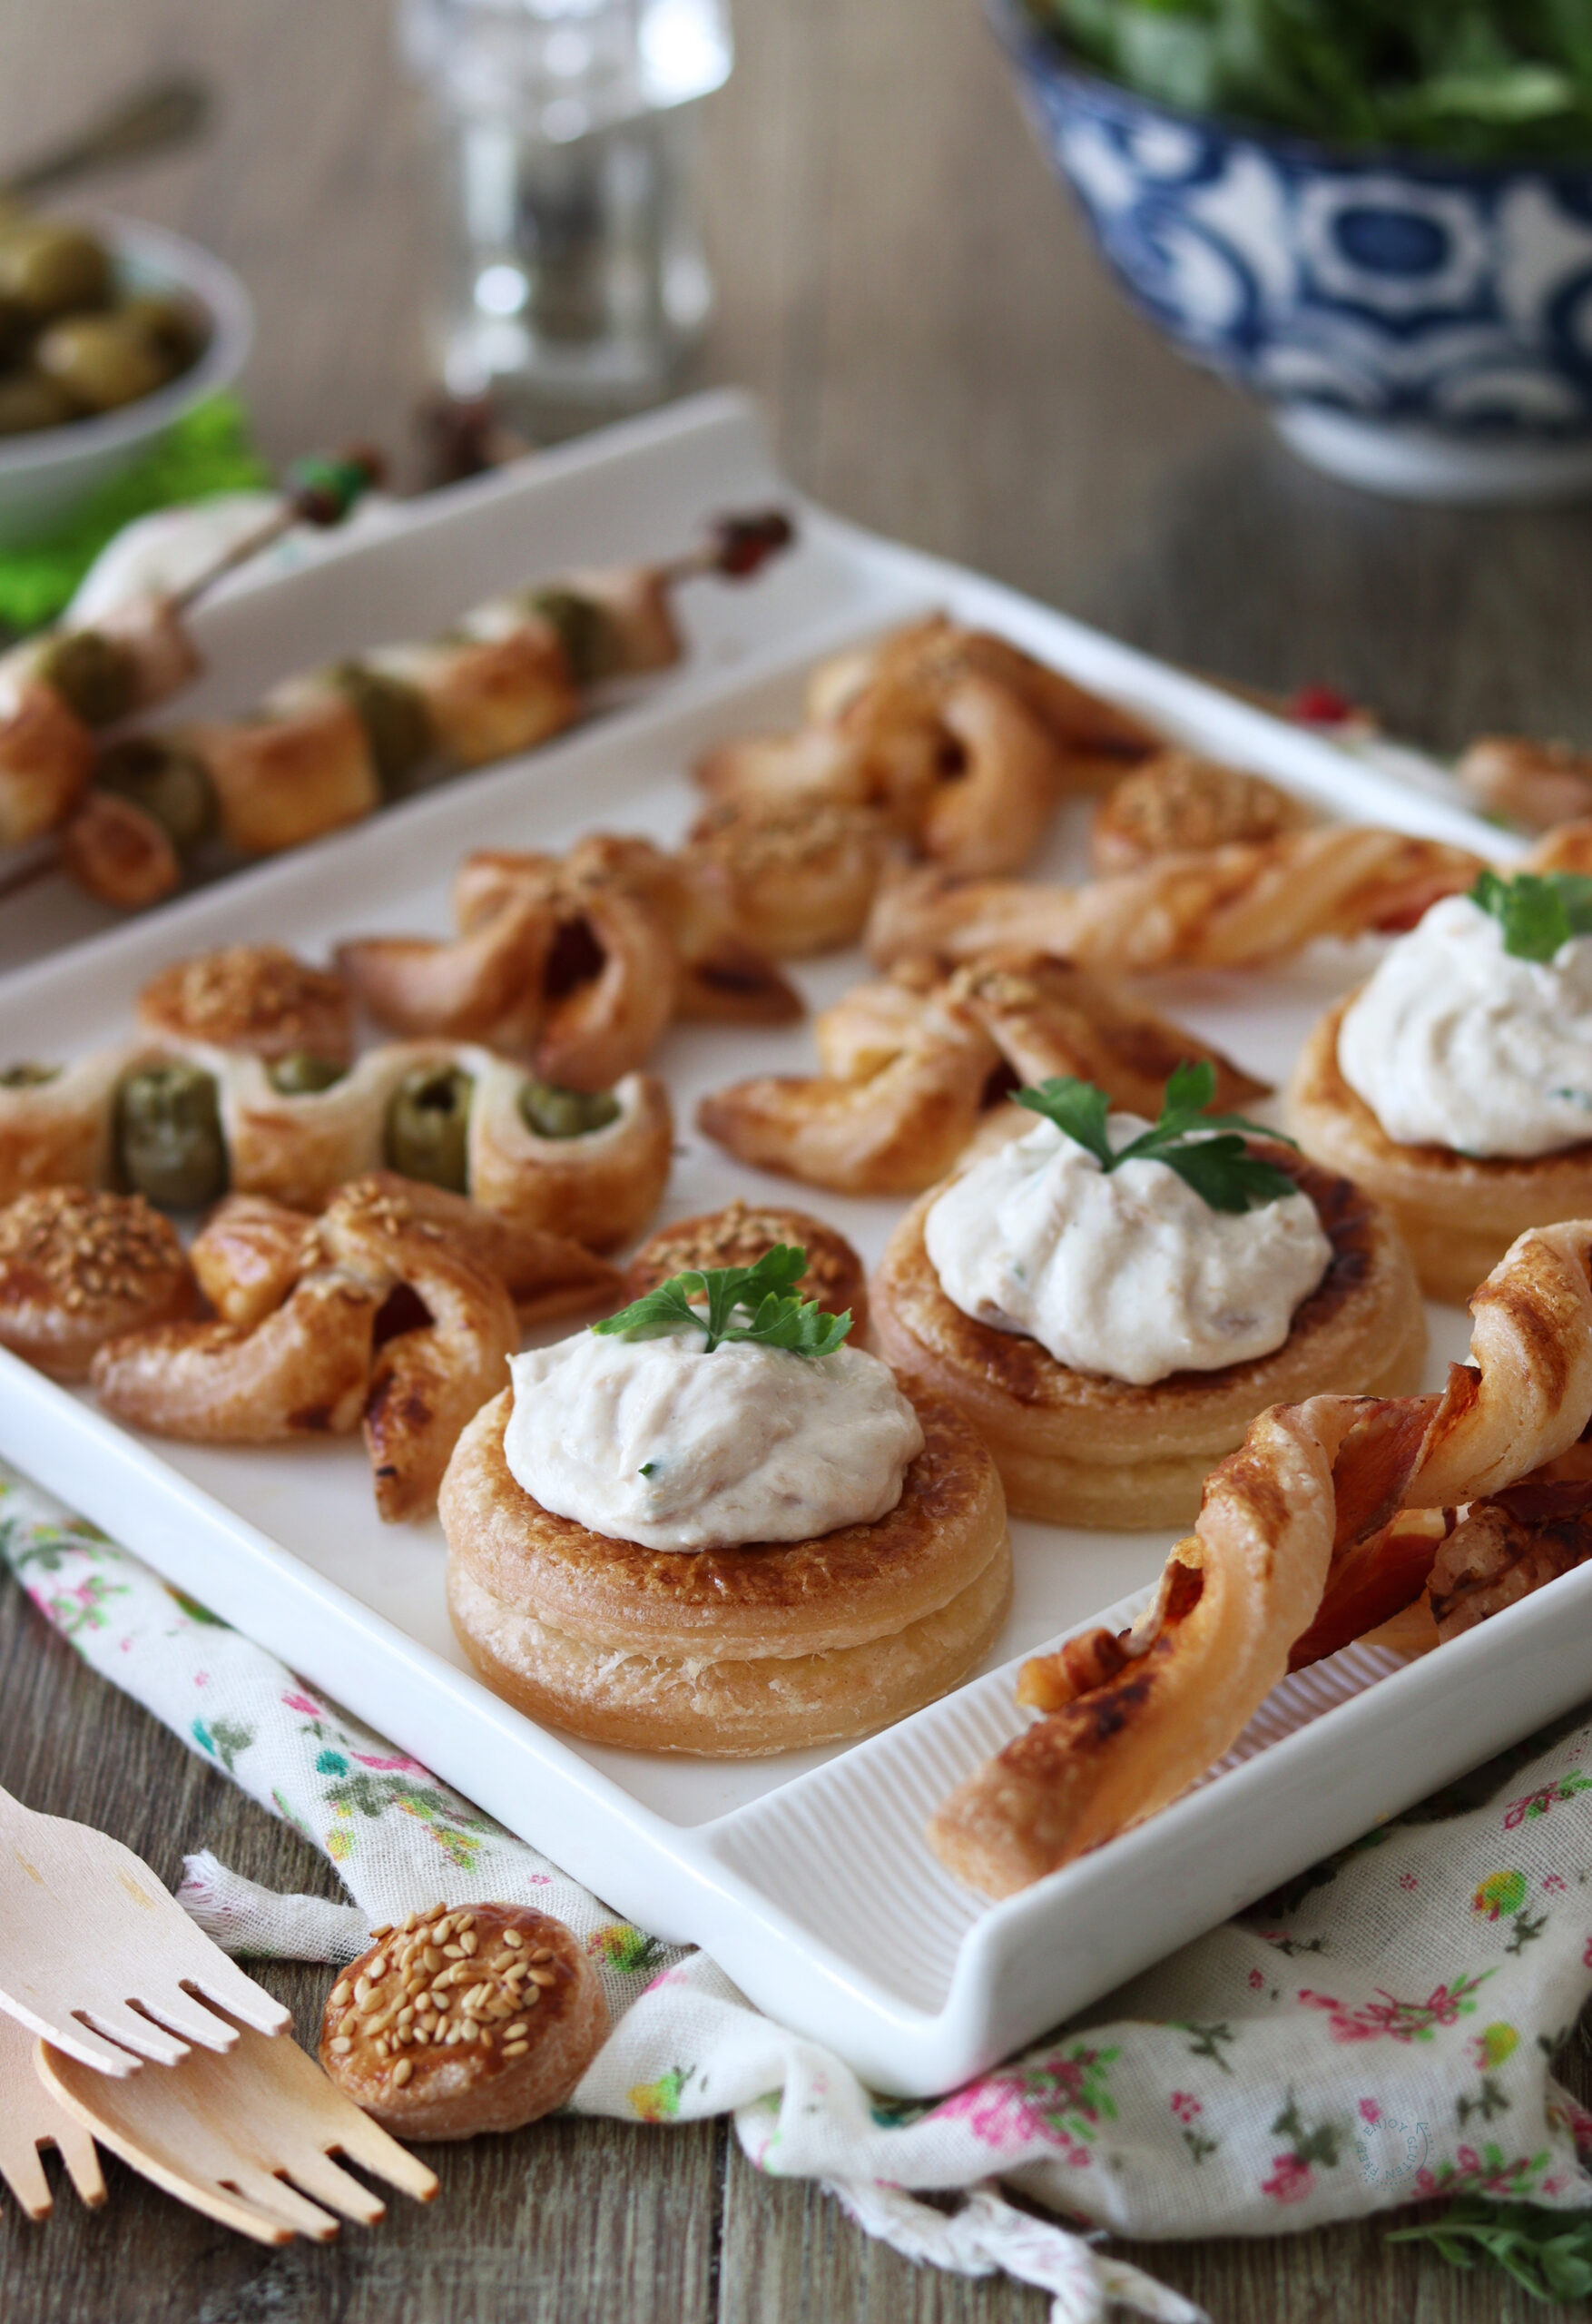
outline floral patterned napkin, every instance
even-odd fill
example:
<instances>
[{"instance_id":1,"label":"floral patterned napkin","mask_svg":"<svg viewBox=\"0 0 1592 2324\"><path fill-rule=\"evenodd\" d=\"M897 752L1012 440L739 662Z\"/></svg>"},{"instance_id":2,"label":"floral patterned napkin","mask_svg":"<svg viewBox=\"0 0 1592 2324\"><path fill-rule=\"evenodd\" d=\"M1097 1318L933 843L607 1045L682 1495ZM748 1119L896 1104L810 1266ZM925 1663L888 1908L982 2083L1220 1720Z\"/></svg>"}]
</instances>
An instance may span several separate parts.
<instances>
[{"instance_id":1,"label":"floral patterned napkin","mask_svg":"<svg viewBox=\"0 0 1592 2324\"><path fill-rule=\"evenodd\" d=\"M1094 2324L1112 2299L1168 2322L1197 2316L1186 2300L1099 2249L1098 2230L1145 2238L1274 2233L1459 2191L1574 2209L1592 2206L1592 2121L1553 2079L1549 2065L1592 1988L1592 1724L1562 1724L1303 1875L1259 1907L1197 1941L1012 2063L935 2103L876 2100L835 2055L757 2014L705 1955L672 1949L614 1916L552 1864L32 1485L0 1467L0 1551L39 1609L89 1662L329 1857L356 1903L277 1897L202 1856L192 1859L182 1900L230 1951L303 1958L351 1958L372 1925L441 1898L533 1901L575 1927L599 1965L616 2024L576 2094L575 2109L655 2125L732 2112L743 2149L762 2171L821 2180L862 2225L914 2258L977 2276L1002 2270L1051 2292L1056 2324ZM1006 2202L1000 2182L1066 2215L1076 2233ZM917 2198L957 2190L967 2198L951 2211Z\"/></svg>"}]
</instances>

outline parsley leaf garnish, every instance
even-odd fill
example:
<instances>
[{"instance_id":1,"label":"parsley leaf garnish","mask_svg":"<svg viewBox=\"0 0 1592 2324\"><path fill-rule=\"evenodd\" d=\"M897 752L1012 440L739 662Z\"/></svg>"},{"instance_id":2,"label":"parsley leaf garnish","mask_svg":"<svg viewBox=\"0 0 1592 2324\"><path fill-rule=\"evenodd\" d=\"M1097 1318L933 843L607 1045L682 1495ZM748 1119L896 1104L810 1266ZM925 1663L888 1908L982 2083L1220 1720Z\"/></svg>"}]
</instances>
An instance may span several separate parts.
<instances>
[{"instance_id":1,"label":"parsley leaf garnish","mask_svg":"<svg viewBox=\"0 0 1592 2324\"><path fill-rule=\"evenodd\" d=\"M1474 2197L1456 2199L1436 2220L1386 2235L1388 2242L1430 2242L1448 2263L1465 2270L1474 2266L1478 2257L1512 2276L1528 2294L1539 2299L1562 2302L1584 2300L1592 2290L1592 2224L1586 2216L1521 2202L1499 2203Z\"/></svg>"},{"instance_id":2,"label":"parsley leaf garnish","mask_svg":"<svg viewBox=\"0 0 1592 2324\"><path fill-rule=\"evenodd\" d=\"M1074 1077L1057 1077L1016 1094L1015 1102L1049 1120L1094 1157L1106 1174L1132 1159L1155 1159L1173 1168L1212 1209L1236 1215L1299 1192L1295 1180L1278 1166L1251 1154L1244 1143L1245 1133L1292 1145L1282 1133L1237 1115L1207 1112L1215 1092L1215 1071L1209 1060L1181 1064L1169 1078L1158 1122L1119 1150L1112 1149L1106 1128L1111 1102L1106 1090Z\"/></svg>"},{"instance_id":3,"label":"parsley leaf garnish","mask_svg":"<svg viewBox=\"0 0 1592 2324\"><path fill-rule=\"evenodd\" d=\"M1592 876L1559 872L1539 874L1521 872L1508 880L1489 868L1480 872L1469 898L1500 923L1504 950L1509 955L1538 962L1548 962L1570 938L1592 933Z\"/></svg>"},{"instance_id":4,"label":"parsley leaf garnish","mask_svg":"<svg viewBox=\"0 0 1592 2324\"><path fill-rule=\"evenodd\" d=\"M595 1333L639 1338L660 1336L683 1325L706 1332L708 1354L723 1343L748 1342L810 1357L832 1354L846 1340L853 1322L850 1312L831 1316L817 1302L801 1298L795 1287L808 1268L806 1250L780 1244L750 1266L687 1271L668 1279L618 1313L591 1326Z\"/></svg>"}]
</instances>

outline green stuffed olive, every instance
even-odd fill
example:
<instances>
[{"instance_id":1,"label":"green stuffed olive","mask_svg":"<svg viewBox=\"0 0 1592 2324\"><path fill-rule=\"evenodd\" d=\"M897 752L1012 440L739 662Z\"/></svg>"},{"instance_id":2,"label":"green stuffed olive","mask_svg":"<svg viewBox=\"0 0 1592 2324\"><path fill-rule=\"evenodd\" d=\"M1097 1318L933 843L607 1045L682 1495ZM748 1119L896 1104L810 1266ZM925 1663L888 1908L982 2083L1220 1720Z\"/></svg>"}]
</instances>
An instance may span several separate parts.
<instances>
[{"instance_id":1,"label":"green stuffed olive","mask_svg":"<svg viewBox=\"0 0 1592 2324\"><path fill-rule=\"evenodd\" d=\"M578 1092L529 1078L520 1091L519 1108L526 1124L536 1135L548 1139L565 1139L590 1134L617 1120L622 1108L612 1092Z\"/></svg>"},{"instance_id":2,"label":"green stuffed olive","mask_svg":"<svg viewBox=\"0 0 1592 2324\"><path fill-rule=\"evenodd\" d=\"M309 1050L292 1051L273 1062L267 1068L271 1086L280 1094L290 1096L317 1094L333 1087L346 1078L349 1068L336 1060L317 1056Z\"/></svg>"},{"instance_id":3,"label":"green stuffed olive","mask_svg":"<svg viewBox=\"0 0 1592 2324\"><path fill-rule=\"evenodd\" d=\"M153 734L126 737L103 752L94 769L97 786L131 800L162 828L180 855L185 855L212 833L216 821L216 799L209 773L197 756Z\"/></svg>"},{"instance_id":4,"label":"green stuffed olive","mask_svg":"<svg viewBox=\"0 0 1592 2324\"><path fill-rule=\"evenodd\" d=\"M138 1068L124 1077L116 1094L115 1151L121 1179L129 1188L162 1207L182 1210L199 1208L226 1191L229 1172L214 1077L186 1062L170 1061Z\"/></svg>"},{"instance_id":5,"label":"green stuffed olive","mask_svg":"<svg viewBox=\"0 0 1592 2324\"><path fill-rule=\"evenodd\" d=\"M84 724L93 728L111 724L128 714L136 704L137 668L133 656L123 644L91 628L62 631L48 640L42 648L36 667L39 677L54 690Z\"/></svg>"},{"instance_id":6,"label":"green stuffed olive","mask_svg":"<svg viewBox=\"0 0 1592 2324\"><path fill-rule=\"evenodd\" d=\"M436 751L435 734L426 704L417 687L356 661L337 665L330 675L361 722L382 790L388 796L401 792L410 778Z\"/></svg>"},{"instance_id":7,"label":"green stuffed olive","mask_svg":"<svg viewBox=\"0 0 1592 2324\"><path fill-rule=\"evenodd\" d=\"M388 1167L401 1174L462 1194L467 1193L468 1171L467 1134L474 1078L458 1068L417 1068L406 1075L389 1104L385 1127L385 1157Z\"/></svg>"},{"instance_id":8,"label":"green stuffed olive","mask_svg":"<svg viewBox=\"0 0 1592 2324\"><path fill-rule=\"evenodd\" d=\"M533 592L527 600L531 609L547 621L558 634L574 682L580 686L592 685L617 673L624 665L621 637L605 608L593 599L564 587L551 587Z\"/></svg>"}]
</instances>

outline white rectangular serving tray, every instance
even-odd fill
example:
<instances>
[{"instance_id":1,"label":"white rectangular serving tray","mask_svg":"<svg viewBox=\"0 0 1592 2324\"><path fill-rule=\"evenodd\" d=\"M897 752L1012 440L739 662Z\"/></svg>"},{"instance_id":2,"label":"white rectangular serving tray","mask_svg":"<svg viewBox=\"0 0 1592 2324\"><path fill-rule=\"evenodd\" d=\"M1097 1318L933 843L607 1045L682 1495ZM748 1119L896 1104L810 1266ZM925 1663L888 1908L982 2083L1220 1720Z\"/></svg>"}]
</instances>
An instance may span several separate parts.
<instances>
[{"instance_id":1,"label":"white rectangular serving tray","mask_svg":"<svg viewBox=\"0 0 1592 2324\"><path fill-rule=\"evenodd\" d=\"M952 1696L859 1746L723 1763L585 1747L546 1731L492 1695L468 1669L446 1622L439 1528L380 1526L358 1442L258 1452L142 1441L11 1357L0 1355L0 1452L651 1930L705 1945L759 2006L843 2054L875 2086L909 2095L944 2091L1468 1766L1592 1692L1592 1568L1570 1575L1419 1664L1355 1648L1280 1688L1221 1770L1159 1817L1012 1900L989 1907L944 1874L920 1837L925 1818L952 1785L1025 1724L1012 1699L1016 1661L1095 1619L1126 1620L1159 1571L1170 1538L1015 1525L1015 1608L988 1667ZM708 396L419 504L394 531L229 597L202 615L206 704L237 710L289 668L441 626L472 600L564 566L674 551L712 512L778 499L798 510L801 546L752 586L693 586L684 606L692 649L681 668L563 740L123 926L90 935L84 908L52 881L0 910L0 962L68 945L0 978L0 1055L64 1056L124 1038L135 990L161 963L224 941L271 938L315 956L354 931L447 930L448 881L459 855L476 844L561 846L594 826L679 835L694 804L686 770L708 742L793 716L805 668L821 654L934 606L994 628L1206 752L1270 774L1324 810L1506 852L1508 843L1455 803L1371 770L1334 746L969 573L870 537L800 501L777 473L746 399ZM693 1129L698 1096L753 1070L811 1068L811 1030L801 1026L768 1033L696 1026L671 1033L658 1058L677 1107L679 1152L663 1216L683 1216L744 1192L818 1208L877 1260L899 1206L817 1194L738 1167ZM1162 979L1156 998L1256 1070L1280 1080L1312 1019L1375 953L1330 946L1264 975ZM814 1006L838 996L863 970L856 953L797 969ZM1467 1341L1463 1316L1433 1308L1433 1385ZM1082 809L1066 812L1042 872L1081 868Z\"/></svg>"}]
</instances>

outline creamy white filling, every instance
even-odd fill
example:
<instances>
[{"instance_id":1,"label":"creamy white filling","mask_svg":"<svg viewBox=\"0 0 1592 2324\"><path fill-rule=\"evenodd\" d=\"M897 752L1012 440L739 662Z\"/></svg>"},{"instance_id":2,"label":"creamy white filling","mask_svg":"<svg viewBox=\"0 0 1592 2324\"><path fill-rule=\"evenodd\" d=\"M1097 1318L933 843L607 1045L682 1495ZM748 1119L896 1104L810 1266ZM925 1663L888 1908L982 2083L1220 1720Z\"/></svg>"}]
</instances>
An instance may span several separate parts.
<instances>
[{"instance_id":1,"label":"creamy white filling","mask_svg":"<svg viewBox=\"0 0 1592 2324\"><path fill-rule=\"evenodd\" d=\"M545 1508L604 1535L670 1552L802 1540L885 1516L900 1499L906 1470L925 1443L917 1415L882 1362L849 1345L819 1358L731 1341L706 1354L705 1334L688 1331L652 1339L630 1339L584 1331L549 1348L512 1357L513 1407L505 1435L505 1459L516 1482Z\"/></svg>"},{"instance_id":2,"label":"creamy white filling","mask_svg":"<svg viewBox=\"0 0 1592 2324\"><path fill-rule=\"evenodd\" d=\"M924 1226L929 1257L948 1298L974 1321L1035 1339L1067 1368L1146 1385L1181 1370L1209 1371L1268 1354L1287 1340L1296 1306L1320 1285L1332 1254L1313 1204L1302 1193L1238 1214L1217 1212L1164 1162L1137 1158L1106 1173L1093 1156L1048 1121L969 1168L930 1206ZM1114 1152L1149 1126L1131 1115L1112 1115L1107 1128Z\"/></svg>"},{"instance_id":3,"label":"creamy white filling","mask_svg":"<svg viewBox=\"0 0 1592 2324\"><path fill-rule=\"evenodd\" d=\"M1508 955L1499 922L1465 897L1455 896L1432 906L1414 931L1393 945L1343 1017L1337 1045L1340 1070L1395 1143L1434 1144L1479 1157L1537 1157L1592 1137L1592 938L1573 938L1547 963Z\"/></svg>"}]
</instances>

